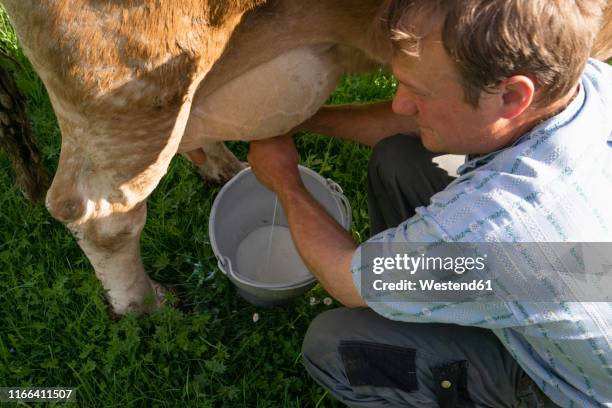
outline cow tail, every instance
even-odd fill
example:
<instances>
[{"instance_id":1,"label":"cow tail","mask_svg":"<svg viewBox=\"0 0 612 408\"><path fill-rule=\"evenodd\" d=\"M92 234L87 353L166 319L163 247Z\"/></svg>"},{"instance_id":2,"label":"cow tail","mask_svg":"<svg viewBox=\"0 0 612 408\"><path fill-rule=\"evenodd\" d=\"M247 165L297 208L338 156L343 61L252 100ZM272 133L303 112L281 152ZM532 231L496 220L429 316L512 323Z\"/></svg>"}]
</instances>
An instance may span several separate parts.
<instances>
[{"instance_id":1,"label":"cow tail","mask_svg":"<svg viewBox=\"0 0 612 408\"><path fill-rule=\"evenodd\" d=\"M0 65L0 148L6 152L14 168L17 184L28 199L35 202L43 200L50 183L51 175L49 171L44 165L32 134L31 128L26 113L24 98L19 91L13 78L6 66L6 58L10 58L3 53L0 57L3 61Z\"/></svg>"}]
</instances>

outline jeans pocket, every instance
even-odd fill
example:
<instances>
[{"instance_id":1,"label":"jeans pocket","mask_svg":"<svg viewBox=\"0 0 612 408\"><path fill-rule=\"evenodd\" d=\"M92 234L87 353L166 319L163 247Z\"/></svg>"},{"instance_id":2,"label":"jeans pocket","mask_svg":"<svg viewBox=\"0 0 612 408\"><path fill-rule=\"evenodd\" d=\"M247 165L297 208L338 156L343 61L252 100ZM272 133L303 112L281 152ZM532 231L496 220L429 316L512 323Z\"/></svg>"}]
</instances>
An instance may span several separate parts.
<instances>
[{"instance_id":1,"label":"jeans pocket","mask_svg":"<svg viewBox=\"0 0 612 408\"><path fill-rule=\"evenodd\" d=\"M342 341L338 348L349 382L353 386L367 386L395 388L407 392L416 391L418 387L416 374L415 359L416 353L414 349L378 343L355 341Z\"/></svg>"}]
</instances>

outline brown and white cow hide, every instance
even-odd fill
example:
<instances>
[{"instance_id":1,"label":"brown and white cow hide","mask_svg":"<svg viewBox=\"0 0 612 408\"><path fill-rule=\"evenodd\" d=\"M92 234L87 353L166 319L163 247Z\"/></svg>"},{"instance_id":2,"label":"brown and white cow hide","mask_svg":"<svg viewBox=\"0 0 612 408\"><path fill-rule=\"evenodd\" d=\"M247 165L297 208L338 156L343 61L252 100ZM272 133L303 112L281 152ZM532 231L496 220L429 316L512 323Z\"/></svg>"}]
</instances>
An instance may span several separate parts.
<instances>
[{"instance_id":1,"label":"brown and white cow hide","mask_svg":"<svg viewBox=\"0 0 612 408\"><path fill-rule=\"evenodd\" d=\"M377 39L372 29L380 0L315 0L185 0L161 1L142 0L120 1L77 0L9 0L3 1L23 48L47 88L62 134L61 152L57 171L47 195L47 207L54 217L66 224L91 262L108 295L114 313L149 311L159 303L160 288L144 272L138 241L146 218L146 200L164 175L174 154L187 152L209 180L223 181L243 167L220 141L225 140L250 140L283 134L309 117L322 105L343 73L389 61L390 45Z\"/></svg>"}]
</instances>

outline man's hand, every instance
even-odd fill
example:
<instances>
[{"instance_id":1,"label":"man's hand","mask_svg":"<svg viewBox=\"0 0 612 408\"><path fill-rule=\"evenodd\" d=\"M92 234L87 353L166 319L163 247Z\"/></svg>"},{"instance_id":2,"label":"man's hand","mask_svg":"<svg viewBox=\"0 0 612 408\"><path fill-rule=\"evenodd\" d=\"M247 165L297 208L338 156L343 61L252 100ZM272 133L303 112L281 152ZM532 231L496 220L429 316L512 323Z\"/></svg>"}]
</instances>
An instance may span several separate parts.
<instances>
[{"instance_id":1,"label":"man's hand","mask_svg":"<svg viewBox=\"0 0 612 408\"><path fill-rule=\"evenodd\" d=\"M303 186L297 165L298 165L299 157L292 139L287 135L261 140L251 142L249 152L247 158L257 179L268 188L276 193L293 188Z\"/></svg>"}]
</instances>

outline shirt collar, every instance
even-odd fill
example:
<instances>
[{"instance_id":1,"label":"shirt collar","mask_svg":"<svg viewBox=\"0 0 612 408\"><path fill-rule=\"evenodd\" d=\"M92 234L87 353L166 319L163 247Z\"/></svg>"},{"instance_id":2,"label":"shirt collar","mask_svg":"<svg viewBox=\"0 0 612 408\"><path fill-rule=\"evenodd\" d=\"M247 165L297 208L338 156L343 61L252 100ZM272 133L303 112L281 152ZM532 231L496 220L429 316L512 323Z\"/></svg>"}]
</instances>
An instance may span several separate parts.
<instances>
[{"instance_id":1,"label":"shirt collar","mask_svg":"<svg viewBox=\"0 0 612 408\"><path fill-rule=\"evenodd\" d=\"M457 174L461 176L471 171L492 161L498 154L519 144L532 139L551 132L569 123L581 109L584 104L586 98L585 87L581 82L577 95L564 110L540 123L516 140L510 145L496 151L479 156L473 157L469 155L466 156L466 162L457 169ZM612 133L608 142L612 147Z\"/></svg>"}]
</instances>

